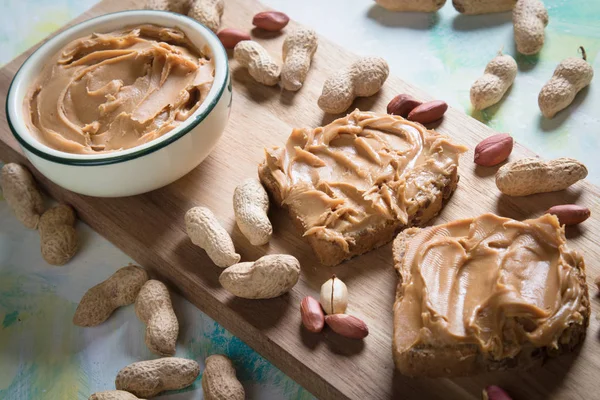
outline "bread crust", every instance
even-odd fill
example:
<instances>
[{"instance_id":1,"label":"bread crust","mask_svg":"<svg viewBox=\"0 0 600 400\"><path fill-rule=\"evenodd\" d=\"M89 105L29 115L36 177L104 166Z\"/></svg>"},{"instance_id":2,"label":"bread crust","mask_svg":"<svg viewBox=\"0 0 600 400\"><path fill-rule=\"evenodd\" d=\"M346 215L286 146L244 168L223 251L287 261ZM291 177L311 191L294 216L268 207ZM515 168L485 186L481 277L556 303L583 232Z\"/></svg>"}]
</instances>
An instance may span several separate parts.
<instances>
[{"instance_id":1,"label":"bread crust","mask_svg":"<svg viewBox=\"0 0 600 400\"><path fill-rule=\"evenodd\" d=\"M398 349L396 337L398 333L403 327L399 324L401 319L397 309L403 297L402 281L410 278L410 270L403 268L402 262L408 244L415 235L420 232L421 228L411 228L400 233L393 242L393 255L394 267L398 275L398 283L394 305L392 348L393 359L397 370L401 373L408 376L435 377L453 377L473 375L486 372L514 369L524 369L543 364L548 358L552 358L571 351L584 340L591 312L587 285L585 279L585 266L583 262L578 266L581 272L578 276L578 282L582 286L584 294L582 302L586 309L582 312L583 320L581 324L572 323L561 333L558 349L547 347L536 347L532 345L525 345L516 357L497 360L492 359L481 352L475 344L458 344L446 347L424 346L412 347L408 349Z\"/></svg>"},{"instance_id":2,"label":"bread crust","mask_svg":"<svg viewBox=\"0 0 600 400\"><path fill-rule=\"evenodd\" d=\"M349 245L349 252L344 251L343 247L337 243L311 235L306 238L321 263L326 266L334 266L357 255L363 254L390 242L398 232L412 226L423 226L439 213L456 188L459 178L456 166L447 177L441 175L436 187L432 187L429 191L423 191L418 199L419 204L418 211L412 216L407 226L396 220L387 221L377 226L373 226L355 233L351 237ZM268 166L264 162L259 165L259 178L276 204L286 208L299 232L303 233L308 229L303 223L302 216L297 214L294 209L282 204L283 200L280 195L277 182Z\"/></svg>"}]
</instances>

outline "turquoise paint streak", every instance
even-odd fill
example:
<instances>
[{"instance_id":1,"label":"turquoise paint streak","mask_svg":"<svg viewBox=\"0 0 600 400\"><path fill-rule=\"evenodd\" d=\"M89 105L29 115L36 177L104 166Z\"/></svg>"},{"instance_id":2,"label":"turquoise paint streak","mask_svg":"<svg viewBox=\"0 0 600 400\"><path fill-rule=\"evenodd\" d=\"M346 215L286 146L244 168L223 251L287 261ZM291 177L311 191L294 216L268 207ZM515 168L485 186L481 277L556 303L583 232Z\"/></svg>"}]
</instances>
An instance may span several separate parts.
<instances>
[{"instance_id":1,"label":"turquoise paint streak","mask_svg":"<svg viewBox=\"0 0 600 400\"><path fill-rule=\"evenodd\" d=\"M17 316L18 318L19 313L18 311L14 311L5 315L3 322L2 321L3 328L6 328L10 326L17 321Z\"/></svg>"},{"instance_id":2,"label":"turquoise paint streak","mask_svg":"<svg viewBox=\"0 0 600 400\"><path fill-rule=\"evenodd\" d=\"M4 374L0 380L0 399L48 399L75 398L81 371L76 355L81 348L81 337L72 326L71 319L76 306L55 294L55 286L39 274L23 275L10 272L5 268L0 268L0 311L5 312L0 333L0 369ZM14 374L11 380L9 374ZM5 382L10 378L10 383Z\"/></svg>"}]
</instances>

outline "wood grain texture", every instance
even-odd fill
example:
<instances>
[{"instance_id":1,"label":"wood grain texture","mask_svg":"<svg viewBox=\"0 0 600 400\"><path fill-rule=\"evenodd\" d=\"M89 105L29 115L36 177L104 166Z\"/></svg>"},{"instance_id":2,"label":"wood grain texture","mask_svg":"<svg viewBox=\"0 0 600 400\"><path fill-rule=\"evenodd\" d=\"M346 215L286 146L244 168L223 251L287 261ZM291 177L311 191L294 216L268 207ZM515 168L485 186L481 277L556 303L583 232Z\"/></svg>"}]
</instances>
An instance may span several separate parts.
<instances>
[{"instance_id":1,"label":"wood grain texture","mask_svg":"<svg viewBox=\"0 0 600 400\"><path fill-rule=\"evenodd\" d=\"M525 372L508 372L456 379L409 379L394 372L391 354L392 307L397 280L392 265L391 244L334 268L322 268L283 210L274 209L270 212L275 235L268 245L253 248L235 225L232 204L233 188L247 177L255 176L265 146L282 145L293 127L313 127L329 123L334 117L322 113L316 102L326 76L356 59L354 54L320 38L319 47L305 85L297 94L259 85L232 62L235 91L231 118L224 136L210 156L190 174L165 188L140 196L116 199L102 199L80 196L61 189L33 171L38 180L51 196L73 205L83 220L142 265L169 282L194 304L321 399L387 399L479 399L483 387L492 383L504 387L517 399L575 398L590 399L600 394L600 382L596 377L600 364L599 322L595 317L600 306L592 280L600 273L600 247L595 236L600 230L598 198L600 190L585 181L564 192L513 198L501 195L494 185L495 168L475 167L472 150L479 141L495 132L459 111L450 109L437 129L469 147L471 151L463 156L459 170L461 178L457 191L434 223L441 223L490 211L500 215L520 219L539 215L552 205L575 201L592 209L592 218L580 226L567 230L570 245L583 253L586 258L593 312L586 342L576 354L549 361L544 367ZM186 211L197 204L210 207L229 231L243 260L254 260L267 253L287 253L296 256L302 264L301 280L291 292L277 299L252 301L233 298L220 287L218 277L221 270L212 264L206 254L186 237L183 218ZM307 295L318 296L319 287L334 272L349 285L350 302L347 312L365 320L371 333L363 342L343 339L329 330L322 334L311 334L301 328L299 308L301 299ZM10 80L23 60L22 55L0 71L0 158L4 161L26 162L7 127L4 103ZM354 107L385 113L387 102L398 93L409 93L424 101L429 96L392 75L378 95L355 102ZM253 0L227 0L223 26L252 30L251 15L266 8ZM105 0L77 20L127 8L136 8L140 0ZM253 35L279 60L284 35L252 31ZM517 144L510 160L535 154ZM284 32L290 32L297 24L291 22Z\"/></svg>"}]
</instances>

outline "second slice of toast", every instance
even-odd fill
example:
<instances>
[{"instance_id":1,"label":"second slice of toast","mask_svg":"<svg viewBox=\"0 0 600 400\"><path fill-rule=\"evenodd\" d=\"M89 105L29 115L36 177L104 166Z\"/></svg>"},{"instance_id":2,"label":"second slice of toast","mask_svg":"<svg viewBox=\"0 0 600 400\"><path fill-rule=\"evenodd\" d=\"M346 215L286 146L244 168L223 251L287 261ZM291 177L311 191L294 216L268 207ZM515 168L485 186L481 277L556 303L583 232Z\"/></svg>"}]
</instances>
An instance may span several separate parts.
<instances>
[{"instance_id":1,"label":"second slice of toast","mask_svg":"<svg viewBox=\"0 0 600 400\"><path fill-rule=\"evenodd\" d=\"M481 217L456 221L424 229L412 228L399 233L393 244L394 262L399 278L394 311L393 356L396 367L401 373L411 376L445 377L469 375L490 371L529 367L546 359L569 351L583 341L589 321L590 308L583 257L567 247L563 229L555 216L549 215L521 222L484 213Z\"/></svg>"}]
</instances>

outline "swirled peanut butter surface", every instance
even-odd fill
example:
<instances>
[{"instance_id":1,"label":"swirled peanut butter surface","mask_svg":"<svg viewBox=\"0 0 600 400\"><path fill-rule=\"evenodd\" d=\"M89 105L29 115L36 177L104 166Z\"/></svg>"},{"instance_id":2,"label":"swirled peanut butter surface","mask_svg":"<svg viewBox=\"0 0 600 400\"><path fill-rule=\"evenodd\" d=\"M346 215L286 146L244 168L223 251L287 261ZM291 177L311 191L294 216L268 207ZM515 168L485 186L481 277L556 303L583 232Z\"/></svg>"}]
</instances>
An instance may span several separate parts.
<instances>
[{"instance_id":1,"label":"swirled peanut butter surface","mask_svg":"<svg viewBox=\"0 0 600 400\"><path fill-rule=\"evenodd\" d=\"M526 343L538 347L556 347L561 334L571 323L581 323L586 307L584 264L581 256L567 247L563 230L555 216L547 214L539 218L521 222L491 214L485 214L477 218L460 220L421 230L408 242L402 263L398 267L403 279L398 300L394 307L395 314L394 345L400 349L428 345L439 347L467 343L477 345L480 350L495 360L516 356Z\"/></svg>"},{"instance_id":2,"label":"swirled peanut butter surface","mask_svg":"<svg viewBox=\"0 0 600 400\"><path fill-rule=\"evenodd\" d=\"M454 144L446 137L427 130L423 126L396 116L356 110L343 118L336 120L327 126L314 129L294 129L285 147L266 150L266 165L270 169L280 191L279 197L302 218L306 236L311 235L338 243L347 251L350 242L355 240L354 235L365 230L374 230L389 221L398 221L403 225L409 224L409 219L422 207L421 198L434 190L442 190L444 179L456 172L459 155L466 151L466 147Z\"/></svg>"},{"instance_id":3,"label":"swirled peanut butter surface","mask_svg":"<svg viewBox=\"0 0 600 400\"><path fill-rule=\"evenodd\" d=\"M151 141L174 129L193 114L208 94L214 78L214 65L195 48L182 31L151 25L142 25L136 27L103 34L98 33L75 40L68 44L49 60L30 90L24 105L30 128L39 141L57 150L73 153L93 154L131 148Z\"/></svg>"}]
</instances>

